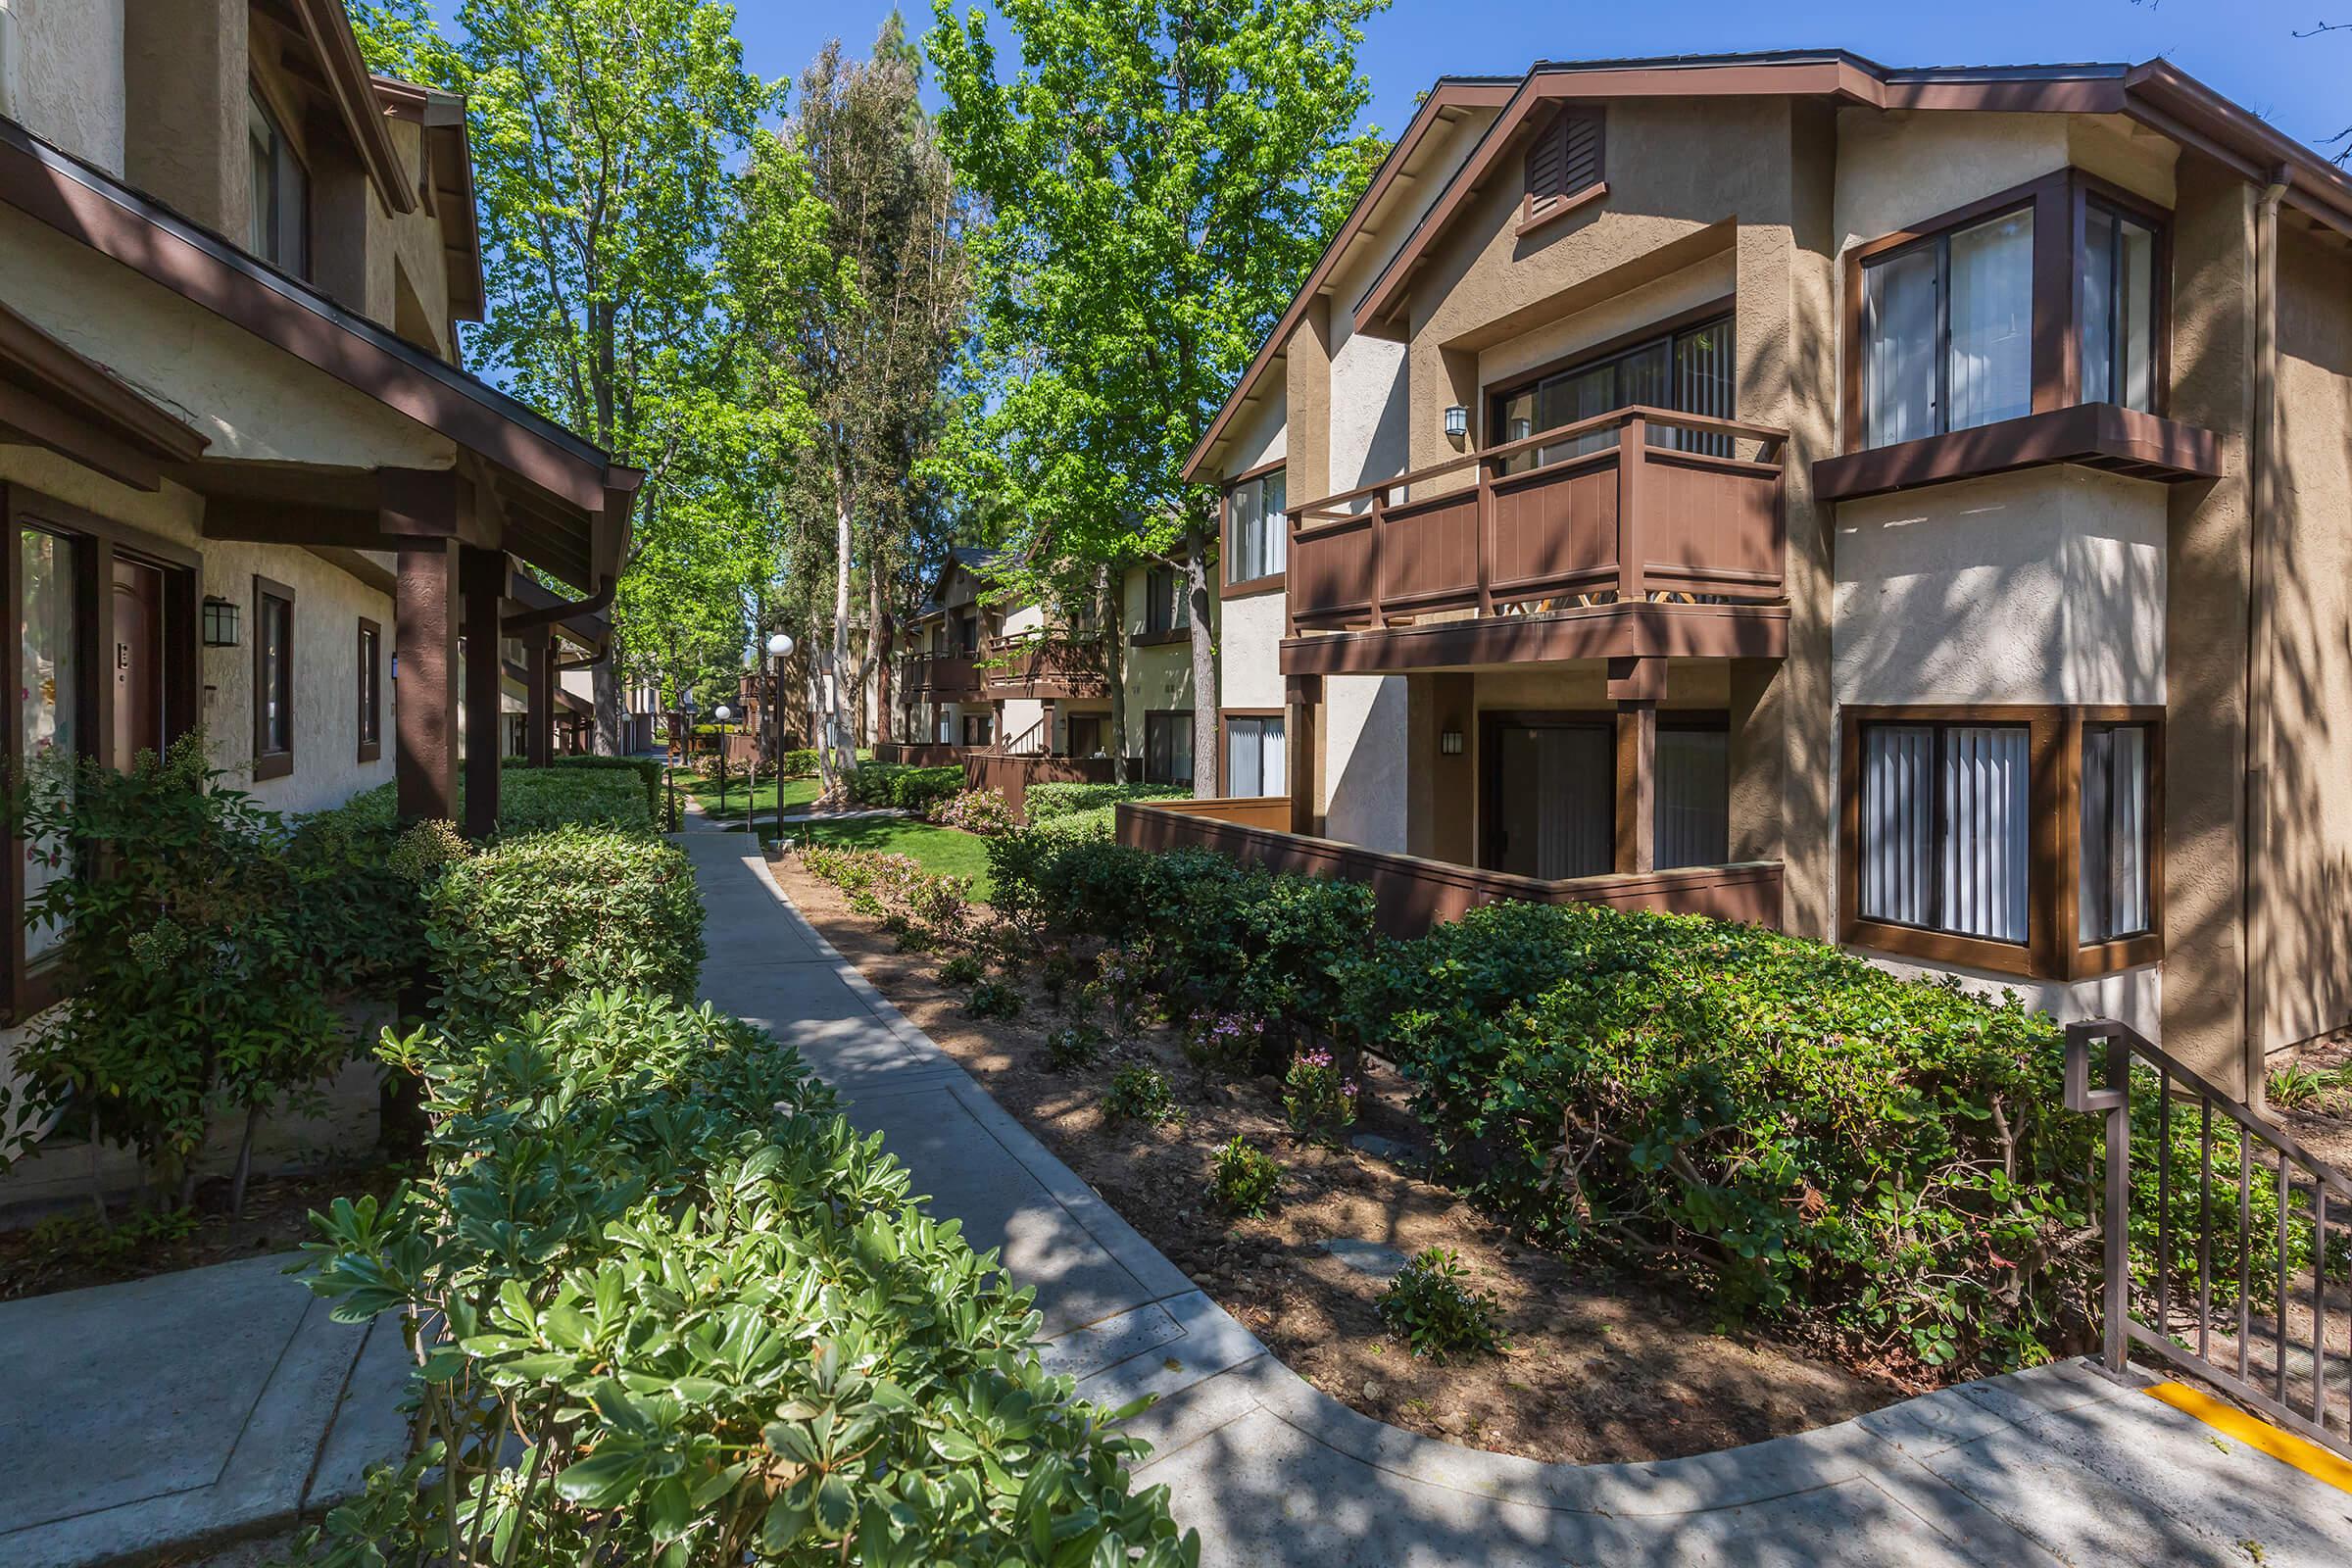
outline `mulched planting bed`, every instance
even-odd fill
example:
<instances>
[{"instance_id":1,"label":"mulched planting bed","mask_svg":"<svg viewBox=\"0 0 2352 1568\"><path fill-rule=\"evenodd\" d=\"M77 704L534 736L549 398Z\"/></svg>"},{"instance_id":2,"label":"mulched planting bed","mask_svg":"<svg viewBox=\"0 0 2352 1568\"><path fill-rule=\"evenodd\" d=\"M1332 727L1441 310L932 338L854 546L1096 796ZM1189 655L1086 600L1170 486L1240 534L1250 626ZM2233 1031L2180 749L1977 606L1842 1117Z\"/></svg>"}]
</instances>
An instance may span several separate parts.
<instances>
[{"instance_id":1,"label":"mulched planting bed","mask_svg":"<svg viewBox=\"0 0 2352 1568\"><path fill-rule=\"evenodd\" d=\"M111 1228L99 1226L93 1207L85 1203L15 1229L0 1230L0 1301L122 1282L274 1252L291 1251L315 1236L307 1218L313 1210L324 1210L336 1199L388 1194L399 1179L398 1167L375 1166L312 1174L255 1178L249 1183L242 1216L229 1215L227 1179L209 1180L199 1187L193 1211L168 1220L143 1217L126 1201L114 1201Z\"/></svg>"},{"instance_id":2,"label":"mulched planting bed","mask_svg":"<svg viewBox=\"0 0 2352 1568\"><path fill-rule=\"evenodd\" d=\"M1045 1037L1073 1018L1042 992L1030 965L989 972L1024 997L1018 1017L976 1019L965 1008L970 990L938 980L943 954L901 951L880 921L852 911L839 890L805 873L789 854L772 864L779 881L806 915L906 1015L961 1063L995 1099L1297 1372L1358 1411L1421 1434L1494 1451L1564 1463L1646 1460L1709 1451L1834 1423L1900 1399L1916 1390L1838 1365L1782 1336L1719 1330L1703 1308L1609 1271L1523 1246L1452 1193L1413 1175L1414 1129L1400 1079L1376 1063L1369 1066L1353 1142L1374 1147L1322 1148L1292 1134L1276 1079L1208 1078L1187 1062L1173 1031L1148 1027L1087 1066L1055 1071L1046 1064ZM1502 1354L1419 1360L1386 1331L1375 1306L1400 1257L1440 1245L1459 1253L1475 1287L1497 1298L1508 1348ZM1211 1154L1236 1134L1288 1167L1265 1218L1232 1219L1210 1198ZM1174 1086L1183 1121L1162 1126L1105 1116L1102 1101L1116 1069L1139 1058L1156 1063Z\"/></svg>"}]
</instances>

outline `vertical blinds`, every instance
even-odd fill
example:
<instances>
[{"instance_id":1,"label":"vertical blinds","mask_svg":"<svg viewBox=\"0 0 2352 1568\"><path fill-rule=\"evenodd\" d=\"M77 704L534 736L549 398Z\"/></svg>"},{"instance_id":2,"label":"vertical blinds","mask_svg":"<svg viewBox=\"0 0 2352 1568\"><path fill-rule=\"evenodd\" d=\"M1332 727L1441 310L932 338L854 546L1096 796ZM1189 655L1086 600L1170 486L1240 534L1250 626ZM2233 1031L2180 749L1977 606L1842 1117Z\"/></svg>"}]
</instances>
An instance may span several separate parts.
<instances>
[{"instance_id":1,"label":"vertical blinds","mask_svg":"<svg viewBox=\"0 0 2352 1568\"><path fill-rule=\"evenodd\" d=\"M1654 863L1659 869L1697 865L1718 865L1728 861L1728 734L1721 730L1661 730L1657 731L1655 749Z\"/></svg>"},{"instance_id":2,"label":"vertical blinds","mask_svg":"<svg viewBox=\"0 0 2352 1568\"><path fill-rule=\"evenodd\" d=\"M2151 926L2147 861L2149 782L2148 731L2144 726L2086 726L2082 741L2082 807L2078 906L2079 940L2090 944L2143 933Z\"/></svg>"},{"instance_id":3,"label":"vertical blinds","mask_svg":"<svg viewBox=\"0 0 2352 1568\"><path fill-rule=\"evenodd\" d=\"M1881 725L1865 728L1859 892L1864 917L2005 942L2024 943L2029 935L2030 737L2023 725Z\"/></svg>"}]
</instances>

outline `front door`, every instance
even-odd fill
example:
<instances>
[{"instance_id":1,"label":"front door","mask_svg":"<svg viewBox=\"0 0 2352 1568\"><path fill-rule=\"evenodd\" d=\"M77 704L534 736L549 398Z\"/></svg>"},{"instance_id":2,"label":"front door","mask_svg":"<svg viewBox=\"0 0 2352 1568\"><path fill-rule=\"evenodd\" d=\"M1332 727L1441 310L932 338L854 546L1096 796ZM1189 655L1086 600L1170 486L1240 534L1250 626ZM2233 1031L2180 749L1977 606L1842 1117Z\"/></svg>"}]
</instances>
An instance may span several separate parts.
<instances>
[{"instance_id":1,"label":"front door","mask_svg":"<svg viewBox=\"0 0 2352 1568\"><path fill-rule=\"evenodd\" d=\"M1605 721L1565 720L1505 721L1495 726L1488 760L1492 812L1488 837L1488 865L1494 870L1549 879L1604 874L1614 866L1615 750L1613 726Z\"/></svg>"},{"instance_id":2,"label":"front door","mask_svg":"<svg viewBox=\"0 0 2352 1568\"><path fill-rule=\"evenodd\" d=\"M114 682L113 760L118 769L128 772L142 750L161 753L166 745L163 656L165 647L165 574L160 568L120 556L114 560L112 678Z\"/></svg>"}]
</instances>

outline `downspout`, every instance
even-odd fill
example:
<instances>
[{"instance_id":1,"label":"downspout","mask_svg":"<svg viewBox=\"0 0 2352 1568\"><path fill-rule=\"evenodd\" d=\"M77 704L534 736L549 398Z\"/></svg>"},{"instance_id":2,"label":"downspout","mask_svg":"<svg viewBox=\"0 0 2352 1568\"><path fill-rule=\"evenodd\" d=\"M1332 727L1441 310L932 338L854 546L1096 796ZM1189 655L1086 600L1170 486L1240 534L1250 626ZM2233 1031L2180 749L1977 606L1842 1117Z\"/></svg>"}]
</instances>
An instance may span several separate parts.
<instances>
[{"instance_id":1,"label":"downspout","mask_svg":"<svg viewBox=\"0 0 2352 1568\"><path fill-rule=\"evenodd\" d=\"M2276 169L2260 197L2255 237L2252 405L2249 443L2249 559L2245 703L2247 730L2240 866L2244 933L2241 943L2244 1099L2258 1110L2264 1107L2268 966L2272 951L2266 859L2271 846L2271 776L2275 745L2274 599L2276 594L2278 466L2277 447L2278 214L2292 175L2283 164Z\"/></svg>"}]
</instances>

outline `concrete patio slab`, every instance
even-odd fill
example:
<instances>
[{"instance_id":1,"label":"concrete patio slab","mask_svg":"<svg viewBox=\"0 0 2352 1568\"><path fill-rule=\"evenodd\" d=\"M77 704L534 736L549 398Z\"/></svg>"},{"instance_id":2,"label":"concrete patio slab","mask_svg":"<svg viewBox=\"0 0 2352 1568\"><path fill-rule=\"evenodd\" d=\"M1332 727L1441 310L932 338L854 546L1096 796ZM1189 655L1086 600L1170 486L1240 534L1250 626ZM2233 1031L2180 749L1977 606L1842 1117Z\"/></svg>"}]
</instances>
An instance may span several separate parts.
<instances>
[{"instance_id":1,"label":"concrete patio slab","mask_svg":"<svg viewBox=\"0 0 2352 1568\"><path fill-rule=\"evenodd\" d=\"M87 1568L278 1530L357 1494L366 1465L403 1452L407 1429L396 1408L408 1368L394 1324L337 1324L277 1254L0 1305L0 1364L10 1368L9 1397L0 1403L0 1560L15 1568Z\"/></svg>"},{"instance_id":2,"label":"concrete patio slab","mask_svg":"<svg viewBox=\"0 0 2352 1568\"><path fill-rule=\"evenodd\" d=\"M769 1027L843 1090L853 1120L883 1132L941 1215L962 1217L975 1246L1002 1248L1008 1273L1037 1290L1051 1364L1081 1374L1081 1391L1108 1404L1158 1396L1129 1429L1154 1447L1138 1476L1168 1487L1178 1520L1201 1532L1204 1563L1220 1568L1402 1568L1441 1564L1879 1565L1890 1568L2126 1563L2340 1564L2352 1560L2352 1498L2165 1406L2084 1363L2047 1367L1928 1396L1830 1428L1719 1453L1648 1464L1561 1466L1469 1450L1384 1425L1340 1404L1291 1373L909 1024L803 919L742 839L704 829L682 835L710 909L705 997Z\"/></svg>"}]
</instances>

